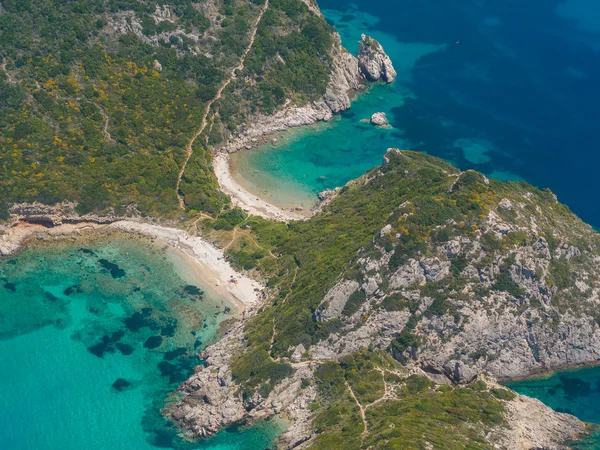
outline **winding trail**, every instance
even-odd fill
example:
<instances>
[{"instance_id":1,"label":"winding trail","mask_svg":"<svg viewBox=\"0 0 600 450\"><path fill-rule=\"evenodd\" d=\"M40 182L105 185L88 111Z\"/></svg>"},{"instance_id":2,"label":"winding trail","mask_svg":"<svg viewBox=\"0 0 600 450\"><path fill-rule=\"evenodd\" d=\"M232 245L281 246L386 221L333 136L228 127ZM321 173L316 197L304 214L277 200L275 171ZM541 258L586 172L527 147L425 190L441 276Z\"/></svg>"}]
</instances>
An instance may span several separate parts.
<instances>
[{"instance_id":1,"label":"winding trail","mask_svg":"<svg viewBox=\"0 0 600 450\"><path fill-rule=\"evenodd\" d=\"M185 204L183 198L180 193L180 184L187 165L193 153L193 146L197 138L202 134L208 123L208 117L210 113L212 105L221 98L222 94L225 89L235 77L236 71L243 71L245 61L253 46L258 27L265 13L269 6L269 0L265 0L263 7L261 9L251 33L249 45L241 56L239 64L230 71L230 74L218 89L216 96L207 103L205 111L202 117L201 125L190 140L186 148L186 158L179 172L176 187L176 194L178 198L181 210L185 210Z\"/></svg>"},{"instance_id":2,"label":"winding trail","mask_svg":"<svg viewBox=\"0 0 600 450\"><path fill-rule=\"evenodd\" d=\"M354 400L359 409L360 415L363 423L364 429L361 435L362 440L365 440L364 439L368 433L368 424L366 418L365 412L363 407L358 400L353 391L350 385L347 380L344 380L344 381L351 396Z\"/></svg>"}]
</instances>

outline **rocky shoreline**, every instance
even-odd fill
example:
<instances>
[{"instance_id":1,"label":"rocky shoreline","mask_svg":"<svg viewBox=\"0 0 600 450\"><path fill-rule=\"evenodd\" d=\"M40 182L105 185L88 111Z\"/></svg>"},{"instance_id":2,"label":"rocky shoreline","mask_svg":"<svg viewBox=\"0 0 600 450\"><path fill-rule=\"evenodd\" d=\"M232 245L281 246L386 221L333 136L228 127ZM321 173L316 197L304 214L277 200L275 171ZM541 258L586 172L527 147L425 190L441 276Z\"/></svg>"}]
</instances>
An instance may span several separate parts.
<instances>
[{"instance_id":1,"label":"rocky shoreline","mask_svg":"<svg viewBox=\"0 0 600 450\"><path fill-rule=\"evenodd\" d=\"M255 281L236 273L241 282L231 289L242 288L229 293L247 308L243 320L234 325L219 342L205 350L201 356L206 366L196 368L196 373L178 388L176 396L182 399L169 403L163 413L181 427L184 438L195 439L213 435L223 428L245 421L251 422L277 415L288 421L288 427L278 440L279 448L300 448L316 435L312 425L310 405L319 399L313 372L317 366L328 360L336 360L339 355L306 358L302 355L287 361L296 372L281 383L264 399L257 394L250 398L244 397L232 376L231 365L233 356L245 347L244 328L248 317L255 313L262 304L262 297L257 296L255 289L263 289ZM139 233L169 244L197 260L205 259L211 269L219 269L214 265L221 265L221 273L228 277L233 269L222 259L222 252L202 239L190 236L180 230L115 216L79 216L72 209L72 203L48 207L38 204L21 204L11 209L15 215L12 220L0 227L0 255L15 254L29 239L59 239L89 231L116 230L132 234ZM498 429L494 439L506 448L556 448L586 432L586 426L573 416L555 412L537 400L518 395L514 400L504 402L508 427ZM409 372L430 377L417 366L409 367ZM495 386L495 380L488 376L485 382ZM309 387L301 387L307 380L311 381Z\"/></svg>"},{"instance_id":2,"label":"rocky shoreline","mask_svg":"<svg viewBox=\"0 0 600 450\"><path fill-rule=\"evenodd\" d=\"M351 99L357 92L367 89L368 84L376 82L392 83L395 79L396 73L391 61L380 44L375 40L364 35L359 42L359 57L355 57L342 47L339 34L334 33L335 39L331 54L332 58L331 76L325 95L320 101L302 106L285 106L273 115L257 115L250 118L245 126L240 128L240 133L225 143L217 147L213 167L222 190L230 196L234 204L247 211L268 218L284 221L305 219L311 216L311 212L288 211L270 203L243 188L231 175L228 155L242 150L248 150L267 143L277 133L322 122L330 121L334 115L351 107Z\"/></svg>"},{"instance_id":3,"label":"rocky shoreline","mask_svg":"<svg viewBox=\"0 0 600 450\"><path fill-rule=\"evenodd\" d=\"M366 89L368 83L382 82L391 83L395 80L396 74L391 61L380 44L372 38L363 35L359 43L359 58L355 57L342 47L340 34L334 33L335 41L331 52L332 60L330 79L325 95L320 101L311 103L304 106L291 106L287 105L272 115L259 114L250 118L245 126L241 126L239 134L215 149L219 152L233 153L245 149L250 149L266 142L273 134L295 128L312 125L318 122L331 120L334 114L351 108L351 98L358 92Z\"/></svg>"}]
</instances>

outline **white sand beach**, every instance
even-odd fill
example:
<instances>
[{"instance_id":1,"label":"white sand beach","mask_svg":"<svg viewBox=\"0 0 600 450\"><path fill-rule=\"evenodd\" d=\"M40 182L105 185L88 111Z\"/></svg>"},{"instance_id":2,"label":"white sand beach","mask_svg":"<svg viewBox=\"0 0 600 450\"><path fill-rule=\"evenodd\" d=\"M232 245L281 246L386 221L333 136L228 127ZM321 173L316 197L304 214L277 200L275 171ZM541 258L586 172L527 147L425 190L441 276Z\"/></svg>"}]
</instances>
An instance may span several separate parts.
<instances>
[{"instance_id":1,"label":"white sand beach","mask_svg":"<svg viewBox=\"0 0 600 450\"><path fill-rule=\"evenodd\" d=\"M18 251L27 240L34 239L47 239L53 237L62 237L80 234L84 232L98 230L114 230L129 233L137 233L151 238L170 246L172 252L176 252L188 262L184 267L180 267L182 277L189 279L197 279L203 282L203 285L224 298L231 297L237 305L241 314L255 311L260 305L262 297L260 292L265 288L260 283L234 270L224 257L223 251L200 237L191 236L182 230L129 220L116 222L109 224L101 224L86 222L71 224L64 224L49 228L42 225L20 222L10 227L3 229L4 234L0 235L0 255L8 256ZM237 279L237 284L232 282L232 278Z\"/></svg>"},{"instance_id":2,"label":"white sand beach","mask_svg":"<svg viewBox=\"0 0 600 450\"><path fill-rule=\"evenodd\" d=\"M231 197L233 204L239 207L250 214L259 215L266 218L282 221L301 220L305 220L314 214L312 210L306 209L299 211L291 211L287 208L275 205L266 201L256 194L250 192L233 178L230 168L229 154L223 152L216 155L213 162L213 167L222 191Z\"/></svg>"}]
</instances>

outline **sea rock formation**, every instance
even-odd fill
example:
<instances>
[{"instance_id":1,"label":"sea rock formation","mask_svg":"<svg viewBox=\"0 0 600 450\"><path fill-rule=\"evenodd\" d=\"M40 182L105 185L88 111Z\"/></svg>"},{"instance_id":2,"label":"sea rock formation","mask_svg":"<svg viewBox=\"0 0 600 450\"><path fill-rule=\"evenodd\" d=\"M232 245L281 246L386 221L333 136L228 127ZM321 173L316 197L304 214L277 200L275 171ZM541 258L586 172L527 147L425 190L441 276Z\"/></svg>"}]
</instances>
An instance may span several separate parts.
<instances>
[{"instance_id":1,"label":"sea rock formation","mask_svg":"<svg viewBox=\"0 0 600 450\"><path fill-rule=\"evenodd\" d=\"M350 108L350 99L349 94L354 91L361 89L362 85L357 59L341 46L341 39L338 33L334 33L334 37L335 41L332 52L333 64L330 80L326 92L324 100L333 113L336 113Z\"/></svg>"},{"instance_id":2,"label":"sea rock formation","mask_svg":"<svg viewBox=\"0 0 600 450\"><path fill-rule=\"evenodd\" d=\"M360 73L370 82L383 81L387 83L391 83L396 79L397 73L393 67L391 59L388 57L380 43L376 40L363 34L359 46L359 53L358 60Z\"/></svg>"},{"instance_id":3,"label":"sea rock formation","mask_svg":"<svg viewBox=\"0 0 600 450\"><path fill-rule=\"evenodd\" d=\"M363 39L359 42L359 55L358 59L342 47L340 35L334 32L334 42L330 53L332 62L329 82L324 96L321 100L302 106L287 106L271 115L257 114L250 118L247 126L241 126L237 135L217 149L230 153L254 147L264 142L266 138L275 133L302 126L312 125L320 121L330 121L334 114L350 108L352 94L365 88L365 82L384 81L390 83L395 79L396 74L390 59L377 41L363 35Z\"/></svg>"},{"instance_id":4,"label":"sea rock formation","mask_svg":"<svg viewBox=\"0 0 600 450\"><path fill-rule=\"evenodd\" d=\"M370 121L371 124L384 127L389 126L389 122L388 121L385 113L381 112L377 112L372 115Z\"/></svg>"}]
</instances>

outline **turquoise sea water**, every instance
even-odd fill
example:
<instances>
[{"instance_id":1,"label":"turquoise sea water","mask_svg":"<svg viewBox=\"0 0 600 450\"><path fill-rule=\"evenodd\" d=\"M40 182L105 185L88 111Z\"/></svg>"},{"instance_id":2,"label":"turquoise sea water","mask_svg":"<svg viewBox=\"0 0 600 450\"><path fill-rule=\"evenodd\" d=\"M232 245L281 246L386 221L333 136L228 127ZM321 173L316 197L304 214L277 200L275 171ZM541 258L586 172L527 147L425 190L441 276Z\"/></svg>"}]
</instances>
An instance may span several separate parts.
<instances>
[{"instance_id":1,"label":"turquoise sea water","mask_svg":"<svg viewBox=\"0 0 600 450\"><path fill-rule=\"evenodd\" d=\"M453 0L442 1L366 0L318 0L326 18L337 27L347 48L355 54L361 33L370 34L382 43L399 71L398 80L391 86L377 86L354 103L351 109L330 124L316 127L322 131L299 131L273 148L242 153L234 157L235 168L256 193L291 199L296 193L303 202L308 194L341 185L381 162L381 158L388 147L410 148L444 158L464 169L473 168L500 179L523 179L541 187L549 187L582 218L596 226L600 226L600 206L595 197L600 188L600 179L596 174L600 159L597 125L600 114L600 89L596 80L600 75L600 3L593 0L533 0L529 1ZM378 111L386 112L394 128L390 130L376 129L359 121Z\"/></svg>"},{"instance_id":2,"label":"turquoise sea water","mask_svg":"<svg viewBox=\"0 0 600 450\"><path fill-rule=\"evenodd\" d=\"M555 410L571 414L586 422L600 424L600 367L582 369L563 372L558 372L547 378L537 378L511 383L507 385L521 394L536 398ZM596 431L588 438L575 446L575 448L586 449L600 449L600 431Z\"/></svg>"},{"instance_id":3,"label":"turquoise sea water","mask_svg":"<svg viewBox=\"0 0 600 450\"><path fill-rule=\"evenodd\" d=\"M189 444L176 437L177 430L162 418L160 411L168 394L193 372L193 367L201 363L197 356L198 351L217 338L220 323L234 316L233 306L207 292L202 294L202 285L179 278L174 269L176 255L145 242L117 237L111 240L104 239L91 243L70 243L36 246L13 258L0 260L0 448L13 450L42 449L52 450L185 448L200 449L266 449L282 428L277 421L265 422L241 431L223 432L210 441Z\"/></svg>"}]
</instances>

